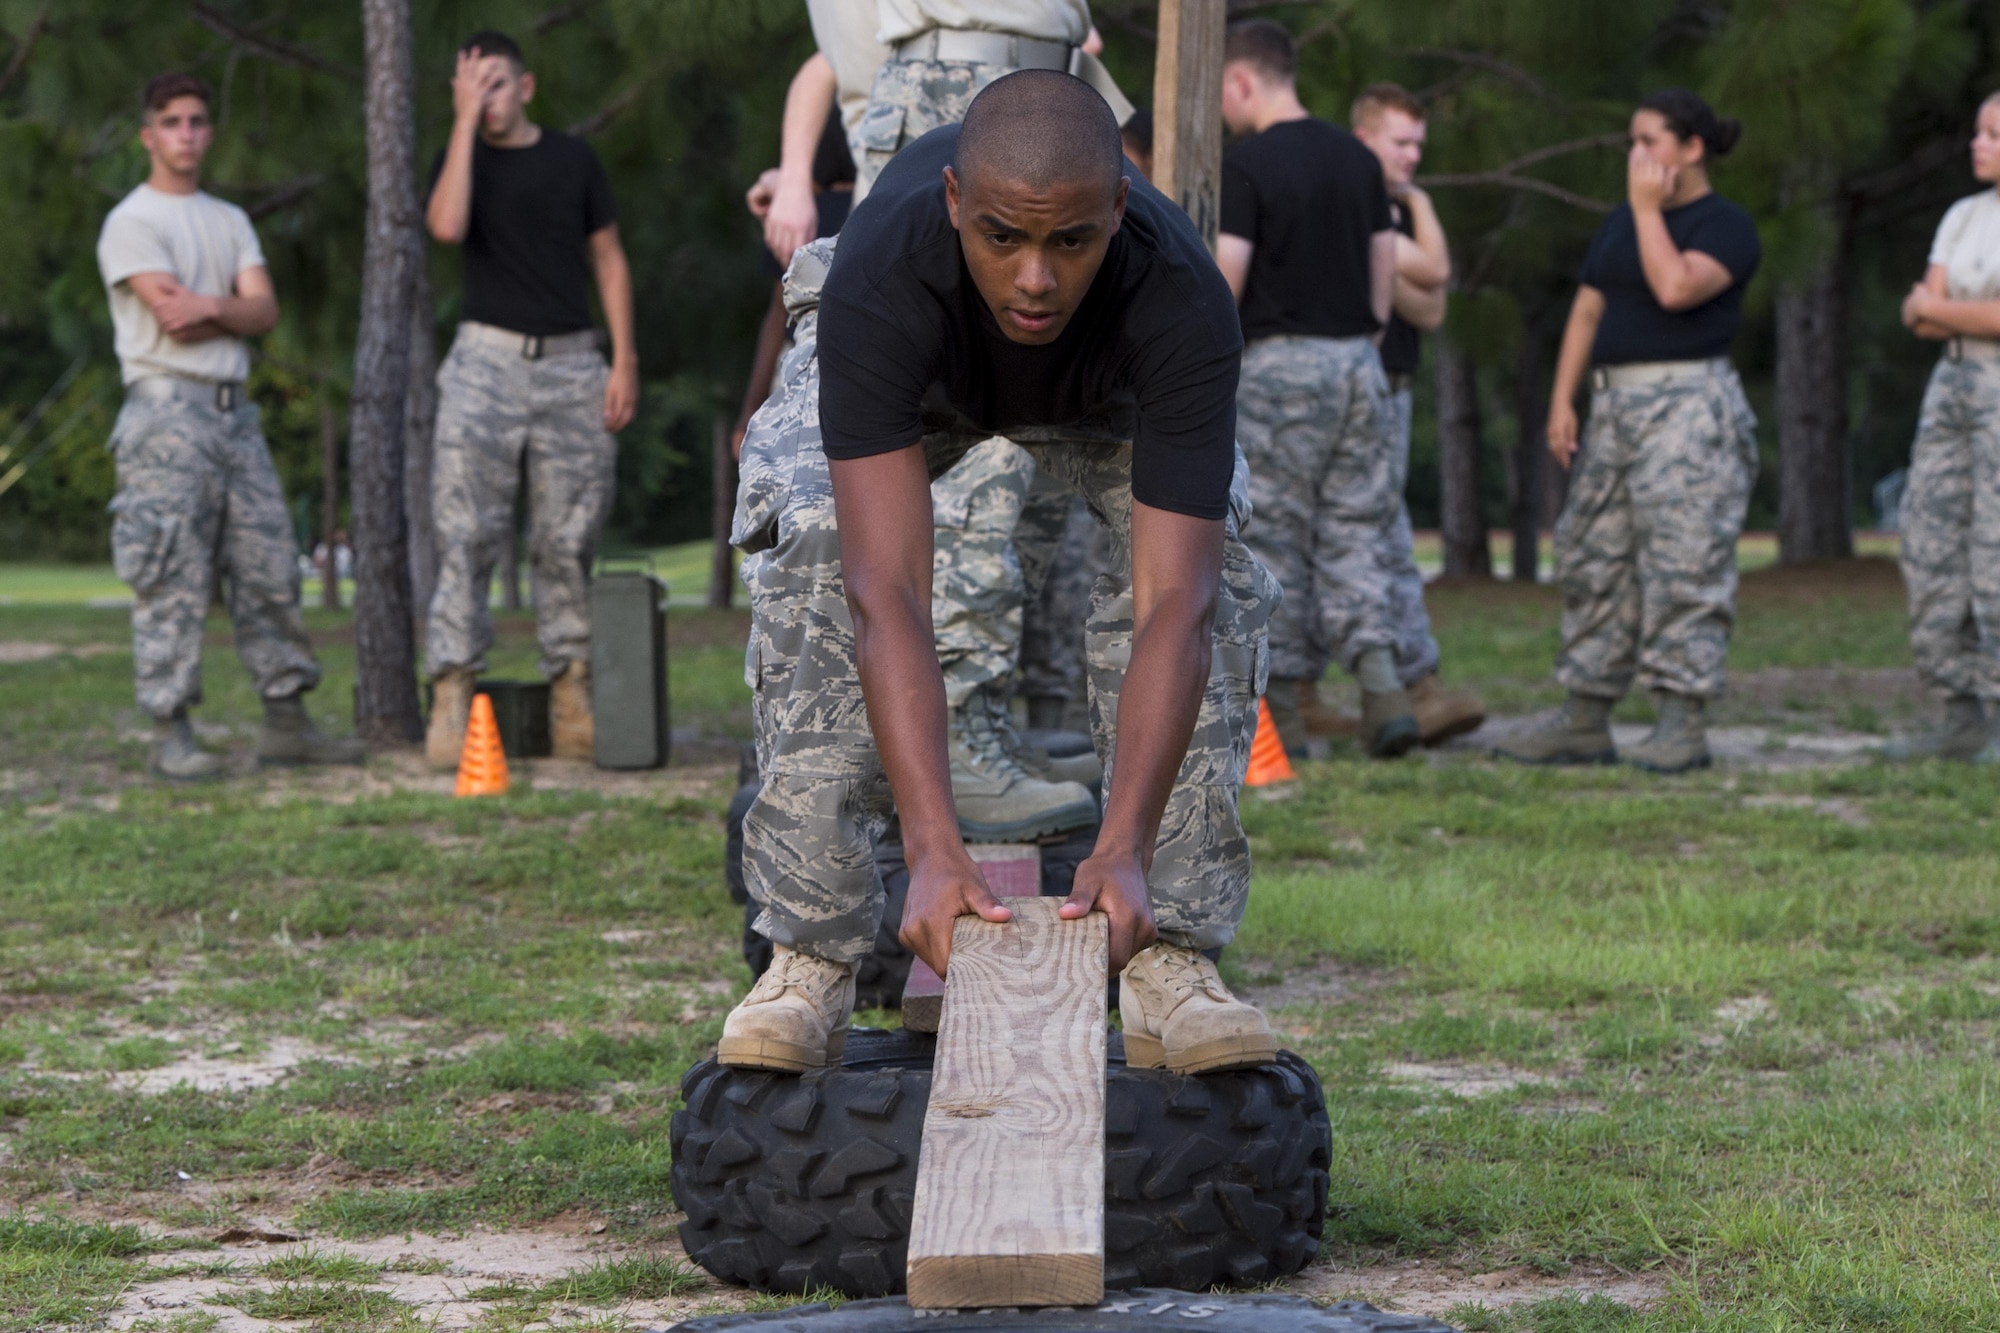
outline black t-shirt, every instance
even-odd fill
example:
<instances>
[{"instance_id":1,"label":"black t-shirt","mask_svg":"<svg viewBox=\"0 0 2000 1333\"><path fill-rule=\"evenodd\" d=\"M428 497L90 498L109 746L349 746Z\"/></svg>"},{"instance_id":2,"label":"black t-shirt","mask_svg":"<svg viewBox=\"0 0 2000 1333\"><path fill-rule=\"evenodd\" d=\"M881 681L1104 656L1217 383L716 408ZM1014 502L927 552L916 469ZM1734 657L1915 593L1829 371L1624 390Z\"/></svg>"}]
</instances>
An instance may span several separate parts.
<instances>
[{"instance_id":1,"label":"black t-shirt","mask_svg":"<svg viewBox=\"0 0 2000 1333\"><path fill-rule=\"evenodd\" d=\"M1379 350L1383 368L1386 374L1413 374L1420 364L1420 332L1402 319L1393 308ZM1414 238L1414 220L1407 205L1396 204L1393 211L1394 229L1404 236Z\"/></svg>"},{"instance_id":2,"label":"black t-shirt","mask_svg":"<svg viewBox=\"0 0 2000 1333\"><path fill-rule=\"evenodd\" d=\"M534 145L501 149L474 137L471 212L465 240L463 318L529 335L552 336L591 328L589 297L592 276L587 257L587 237L616 221L617 211L610 184L594 151L580 138L544 127ZM444 152L439 152L430 178L433 190L444 163Z\"/></svg>"},{"instance_id":3,"label":"black t-shirt","mask_svg":"<svg viewBox=\"0 0 2000 1333\"><path fill-rule=\"evenodd\" d=\"M1594 237L1581 270L1580 282L1603 292L1605 307L1591 354L1594 366L1645 362L1702 360L1725 356L1741 323L1742 292L1761 261L1761 243L1749 213L1714 192L1663 214L1669 235L1679 249L1701 251L1725 266L1734 281L1707 303L1679 313L1661 307L1645 279L1631 206L1621 203L1606 219Z\"/></svg>"},{"instance_id":4,"label":"black t-shirt","mask_svg":"<svg viewBox=\"0 0 2000 1333\"><path fill-rule=\"evenodd\" d=\"M1279 123L1230 145L1222 165L1220 231L1251 241L1254 248L1241 305L1241 326L1246 339L1285 334L1328 337L1366 336L1381 328L1372 308L1369 259L1372 236L1393 226L1380 161L1348 131L1316 118Z\"/></svg>"},{"instance_id":5,"label":"black t-shirt","mask_svg":"<svg viewBox=\"0 0 2000 1333\"><path fill-rule=\"evenodd\" d=\"M1186 215L1132 171L1126 214L1093 283L1058 339L1035 347L1009 342L971 280L946 209L941 171L952 159L959 128L947 125L924 136L892 159L845 227L823 290L819 316L820 408L825 452L832 458L859 458L917 444L928 426L1000 434L1027 427L1081 425L1133 419L1133 498L1152 507L1208 519L1225 517L1234 462L1235 396L1242 343L1228 287Z\"/></svg>"}]
</instances>

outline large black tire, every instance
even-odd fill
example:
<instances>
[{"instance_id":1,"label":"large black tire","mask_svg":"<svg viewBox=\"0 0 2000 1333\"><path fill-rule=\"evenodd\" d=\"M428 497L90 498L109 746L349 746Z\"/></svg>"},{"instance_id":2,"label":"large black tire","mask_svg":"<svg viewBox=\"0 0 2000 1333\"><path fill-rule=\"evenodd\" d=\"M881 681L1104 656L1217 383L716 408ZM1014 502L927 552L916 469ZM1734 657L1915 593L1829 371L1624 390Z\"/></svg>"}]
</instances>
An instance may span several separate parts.
<instances>
[{"instance_id":1,"label":"large black tire","mask_svg":"<svg viewBox=\"0 0 2000 1333\"><path fill-rule=\"evenodd\" d=\"M674 1202L687 1214L679 1233L689 1257L719 1278L767 1290L797 1293L824 1287L858 1298L901 1292L921 1132L930 1090L934 1038L918 1034L858 1029L850 1033L841 1067L796 1076L699 1063L682 1080L685 1108L674 1115L670 1132ZM1110 1289L1256 1284L1297 1272L1317 1253L1325 1212L1332 1137L1319 1081L1308 1063L1287 1051L1270 1067L1192 1077L1126 1067L1121 1036L1112 1033L1106 1107L1106 1284Z\"/></svg>"},{"instance_id":2,"label":"large black tire","mask_svg":"<svg viewBox=\"0 0 2000 1333\"><path fill-rule=\"evenodd\" d=\"M1271 1294L1221 1295L1146 1288L1116 1295L1094 1308L1003 1309L953 1312L949 1326L955 1333L999 1333L1016 1330L1050 1333L1130 1333L1164 1326L1198 1328L1207 1333L1453 1333L1448 1327L1425 1317L1385 1313L1363 1302L1343 1302L1324 1308L1302 1297ZM776 1312L715 1316L677 1325L682 1333L917 1333L936 1328L939 1311L915 1311L899 1299L851 1301L835 1309L821 1302Z\"/></svg>"}]
</instances>

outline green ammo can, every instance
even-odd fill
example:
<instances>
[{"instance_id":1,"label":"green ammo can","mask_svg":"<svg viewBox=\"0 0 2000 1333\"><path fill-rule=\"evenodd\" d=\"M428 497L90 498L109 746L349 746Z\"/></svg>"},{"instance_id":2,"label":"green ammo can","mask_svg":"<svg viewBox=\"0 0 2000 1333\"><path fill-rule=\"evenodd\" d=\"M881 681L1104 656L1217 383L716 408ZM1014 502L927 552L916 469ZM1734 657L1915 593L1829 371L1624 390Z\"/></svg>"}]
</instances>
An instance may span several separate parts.
<instances>
[{"instance_id":1,"label":"green ammo can","mask_svg":"<svg viewBox=\"0 0 2000 1333\"><path fill-rule=\"evenodd\" d=\"M598 573L591 581L591 679L595 737L594 758L597 767L608 769L645 769L666 766L671 751L665 611L667 586L648 572Z\"/></svg>"}]
</instances>

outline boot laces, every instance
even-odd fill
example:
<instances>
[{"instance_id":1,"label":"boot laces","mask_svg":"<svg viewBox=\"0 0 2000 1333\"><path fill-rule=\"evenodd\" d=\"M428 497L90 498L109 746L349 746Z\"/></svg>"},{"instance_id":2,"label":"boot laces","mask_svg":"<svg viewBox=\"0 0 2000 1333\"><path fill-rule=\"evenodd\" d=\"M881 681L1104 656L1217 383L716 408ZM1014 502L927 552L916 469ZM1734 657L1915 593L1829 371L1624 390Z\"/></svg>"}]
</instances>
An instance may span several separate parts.
<instances>
[{"instance_id":1,"label":"boot laces","mask_svg":"<svg viewBox=\"0 0 2000 1333\"><path fill-rule=\"evenodd\" d=\"M817 1007L829 1011L833 1008L832 997L845 979L843 970L839 966L796 951L779 951L756 985L751 1000L769 1000L777 998L787 990L794 990Z\"/></svg>"},{"instance_id":2,"label":"boot laces","mask_svg":"<svg viewBox=\"0 0 2000 1333\"><path fill-rule=\"evenodd\" d=\"M957 711L953 719L956 731L962 739L966 752L975 766L1003 779L1022 780L1030 776L1004 742L998 729L992 712L982 698L976 696Z\"/></svg>"},{"instance_id":3,"label":"boot laces","mask_svg":"<svg viewBox=\"0 0 2000 1333\"><path fill-rule=\"evenodd\" d=\"M1227 1001L1233 998L1214 971L1213 964L1197 950L1175 946L1167 946L1155 950L1149 966L1159 984L1173 994L1183 998L1202 992L1219 1001Z\"/></svg>"}]
</instances>

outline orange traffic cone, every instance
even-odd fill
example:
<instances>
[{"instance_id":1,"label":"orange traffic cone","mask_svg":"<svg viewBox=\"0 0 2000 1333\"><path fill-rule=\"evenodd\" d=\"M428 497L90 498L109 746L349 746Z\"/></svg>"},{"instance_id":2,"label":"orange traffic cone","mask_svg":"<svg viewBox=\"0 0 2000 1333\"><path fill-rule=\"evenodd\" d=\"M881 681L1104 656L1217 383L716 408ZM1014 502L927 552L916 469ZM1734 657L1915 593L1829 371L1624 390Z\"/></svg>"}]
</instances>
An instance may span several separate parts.
<instances>
[{"instance_id":1,"label":"orange traffic cone","mask_svg":"<svg viewBox=\"0 0 2000 1333\"><path fill-rule=\"evenodd\" d=\"M1258 722L1254 736L1245 784L1251 787L1260 787L1297 780L1296 776L1280 739L1267 702L1260 696Z\"/></svg>"},{"instance_id":2,"label":"orange traffic cone","mask_svg":"<svg viewBox=\"0 0 2000 1333\"><path fill-rule=\"evenodd\" d=\"M509 787L509 775L490 695L480 692L473 697L454 794L461 797L505 794Z\"/></svg>"}]
</instances>

